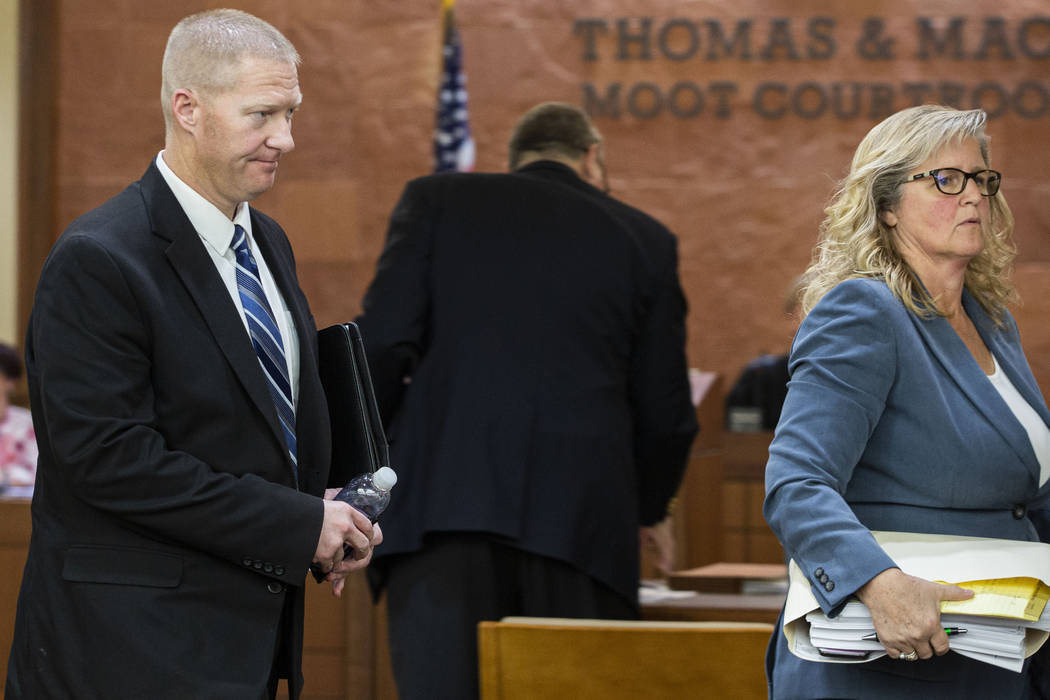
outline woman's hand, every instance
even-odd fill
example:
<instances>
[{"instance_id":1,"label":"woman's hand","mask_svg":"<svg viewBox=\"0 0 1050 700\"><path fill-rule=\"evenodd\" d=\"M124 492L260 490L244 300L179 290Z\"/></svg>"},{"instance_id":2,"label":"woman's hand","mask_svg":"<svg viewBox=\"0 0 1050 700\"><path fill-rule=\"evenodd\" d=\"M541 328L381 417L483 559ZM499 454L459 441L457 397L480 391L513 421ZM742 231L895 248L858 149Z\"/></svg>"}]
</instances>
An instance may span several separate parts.
<instances>
[{"instance_id":1,"label":"woman's hand","mask_svg":"<svg viewBox=\"0 0 1050 700\"><path fill-rule=\"evenodd\" d=\"M892 659L904 657L907 661L913 652L921 659L928 659L935 655L944 655L949 649L949 640L940 622L940 601L945 600L965 600L973 597L973 592L958 586L937 583L905 574L899 568L890 568L878 574L857 591L857 597L869 608L878 638Z\"/></svg>"}]
</instances>

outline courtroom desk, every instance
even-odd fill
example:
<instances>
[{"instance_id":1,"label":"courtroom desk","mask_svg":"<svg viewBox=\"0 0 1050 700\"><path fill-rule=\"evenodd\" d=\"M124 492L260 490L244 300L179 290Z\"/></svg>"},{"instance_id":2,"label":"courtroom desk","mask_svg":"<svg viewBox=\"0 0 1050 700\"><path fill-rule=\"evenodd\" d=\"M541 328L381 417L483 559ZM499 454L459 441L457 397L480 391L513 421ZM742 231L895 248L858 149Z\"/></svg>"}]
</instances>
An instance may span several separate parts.
<instances>
[{"instance_id":1,"label":"courtroom desk","mask_svg":"<svg viewBox=\"0 0 1050 700\"><path fill-rule=\"evenodd\" d=\"M652 602L641 605L641 619L653 621L724 621L776 623L785 599L785 594L742 594L694 593L690 596Z\"/></svg>"},{"instance_id":2,"label":"courtroom desk","mask_svg":"<svg viewBox=\"0 0 1050 700\"><path fill-rule=\"evenodd\" d=\"M724 396L721 377L716 373L690 369L690 384L700 430L690 449L687 466L672 508L669 524L674 544L674 560L684 567L698 566L722 559L722 495L720 487L723 481L721 437L722 433ZM642 547L640 573L643 578L656 578L659 573L648 547Z\"/></svg>"},{"instance_id":3,"label":"courtroom desk","mask_svg":"<svg viewBox=\"0 0 1050 700\"><path fill-rule=\"evenodd\" d=\"M773 431L726 431L723 435L724 457L724 472L727 477L756 480L760 481L764 479L764 471L768 456L768 449L773 437Z\"/></svg>"},{"instance_id":4,"label":"courtroom desk","mask_svg":"<svg viewBox=\"0 0 1050 700\"><path fill-rule=\"evenodd\" d=\"M765 521L762 508L765 492L764 473L773 432L738 432L728 431L723 434L723 478L721 483L722 505L722 560L763 563L783 563L784 551Z\"/></svg>"},{"instance_id":5,"label":"courtroom desk","mask_svg":"<svg viewBox=\"0 0 1050 700\"><path fill-rule=\"evenodd\" d=\"M670 572L667 576L667 585L670 590L693 591L703 593L771 593L787 587L788 575L787 565L781 564L734 562L719 562L686 570ZM761 587L758 591L753 586Z\"/></svg>"},{"instance_id":6,"label":"courtroom desk","mask_svg":"<svg viewBox=\"0 0 1050 700\"><path fill-rule=\"evenodd\" d=\"M17 599L29 546L31 528L30 505L29 499L0 499L0 689L4 686L6 679L7 662L13 637L15 615Z\"/></svg>"}]
</instances>

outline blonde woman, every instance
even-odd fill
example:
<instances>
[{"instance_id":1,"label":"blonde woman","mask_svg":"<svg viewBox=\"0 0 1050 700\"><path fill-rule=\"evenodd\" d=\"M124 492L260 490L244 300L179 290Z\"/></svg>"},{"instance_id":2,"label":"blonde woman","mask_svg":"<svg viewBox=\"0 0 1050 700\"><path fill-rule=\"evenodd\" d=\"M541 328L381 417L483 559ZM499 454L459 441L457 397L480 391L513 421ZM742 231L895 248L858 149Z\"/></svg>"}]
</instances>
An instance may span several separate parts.
<instances>
[{"instance_id":1,"label":"blonde woman","mask_svg":"<svg viewBox=\"0 0 1050 700\"><path fill-rule=\"evenodd\" d=\"M991 168L984 111L922 106L898 112L873 128L858 147L849 173L829 205L802 296L803 321L791 349L789 390L767 462L765 516L790 557L799 564L823 610L833 616L851 596L867 604L887 656L865 664L814 663L791 655L778 625L767 658L771 698L1026 698L1035 675L1028 664L1021 675L950 653L948 639L939 622L939 601L969 598L970 591L905 575L874 541L870 530L907 531L1046 541L1050 528L1041 528L1050 494L1050 413L1027 363L1008 306L1017 297L1008 275L1014 255L1012 217L1000 188L1002 175Z\"/></svg>"}]
</instances>

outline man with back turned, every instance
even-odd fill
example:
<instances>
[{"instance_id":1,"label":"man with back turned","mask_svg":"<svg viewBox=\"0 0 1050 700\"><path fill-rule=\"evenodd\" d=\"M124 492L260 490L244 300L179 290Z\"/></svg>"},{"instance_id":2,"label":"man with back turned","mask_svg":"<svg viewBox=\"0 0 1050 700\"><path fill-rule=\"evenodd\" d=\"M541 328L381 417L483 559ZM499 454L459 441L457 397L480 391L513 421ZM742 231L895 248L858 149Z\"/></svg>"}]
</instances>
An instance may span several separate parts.
<instances>
[{"instance_id":1,"label":"man with back turned","mask_svg":"<svg viewBox=\"0 0 1050 700\"><path fill-rule=\"evenodd\" d=\"M54 246L38 283L26 344L28 377L40 457L32 514L33 532L19 603L6 687L6 698L145 698L251 700L275 697L279 678L288 677L289 695L297 699L302 687L303 584L311 562L323 566L337 596L348 573L367 564L381 532L346 504L321 498L327 485L339 486L358 465L347 465L347 474L329 474L330 444L327 409L317 370L316 327L297 278L290 243L277 223L247 205L273 184L280 159L293 148L291 119L301 100L295 49L274 27L244 12L220 10L187 17L172 30L164 57L162 101L166 124L165 146L138 182L72 223ZM343 542L352 545L354 556L343 561Z\"/></svg>"},{"instance_id":2,"label":"man with back turned","mask_svg":"<svg viewBox=\"0 0 1050 700\"><path fill-rule=\"evenodd\" d=\"M532 108L517 124L510 143L510 174L438 174L409 182L392 215L387 240L360 319L399 474L399 492L384 517L386 542L374 565L373 583L387 590L393 668L402 699L477 697L476 623L509 615L626 618L637 616L639 527L660 522L679 483L696 425L688 387L684 345L685 302L678 282L676 238L655 220L607 195L601 139L583 112L569 105L549 103Z\"/></svg>"}]
</instances>

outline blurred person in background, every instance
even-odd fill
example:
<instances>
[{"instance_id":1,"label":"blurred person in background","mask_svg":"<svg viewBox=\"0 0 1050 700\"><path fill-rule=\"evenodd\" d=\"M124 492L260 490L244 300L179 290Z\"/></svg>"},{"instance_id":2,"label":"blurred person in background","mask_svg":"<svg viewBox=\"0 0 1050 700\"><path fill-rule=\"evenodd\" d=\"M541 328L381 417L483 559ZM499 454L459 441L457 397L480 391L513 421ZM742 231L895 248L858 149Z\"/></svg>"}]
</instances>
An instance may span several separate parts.
<instances>
[{"instance_id":1,"label":"blurred person in background","mask_svg":"<svg viewBox=\"0 0 1050 700\"><path fill-rule=\"evenodd\" d=\"M31 489L35 478L38 451L30 411L25 408L11 404L17 381L21 378L23 370L21 358L14 347L0 342L0 488L16 492Z\"/></svg>"},{"instance_id":2,"label":"blurred person in background","mask_svg":"<svg viewBox=\"0 0 1050 700\"><path fill-rule=\"evenodd\" d=\"M788 364L789 356L785 354L764 353L747 364L727 394L725 402L726 428L731 431L773 430L779 420L789 381ZM798 276L793 281L784 299L783 313L797 322L800 294L804 280L803 276Z\"/></svg>"}]
</instances>

